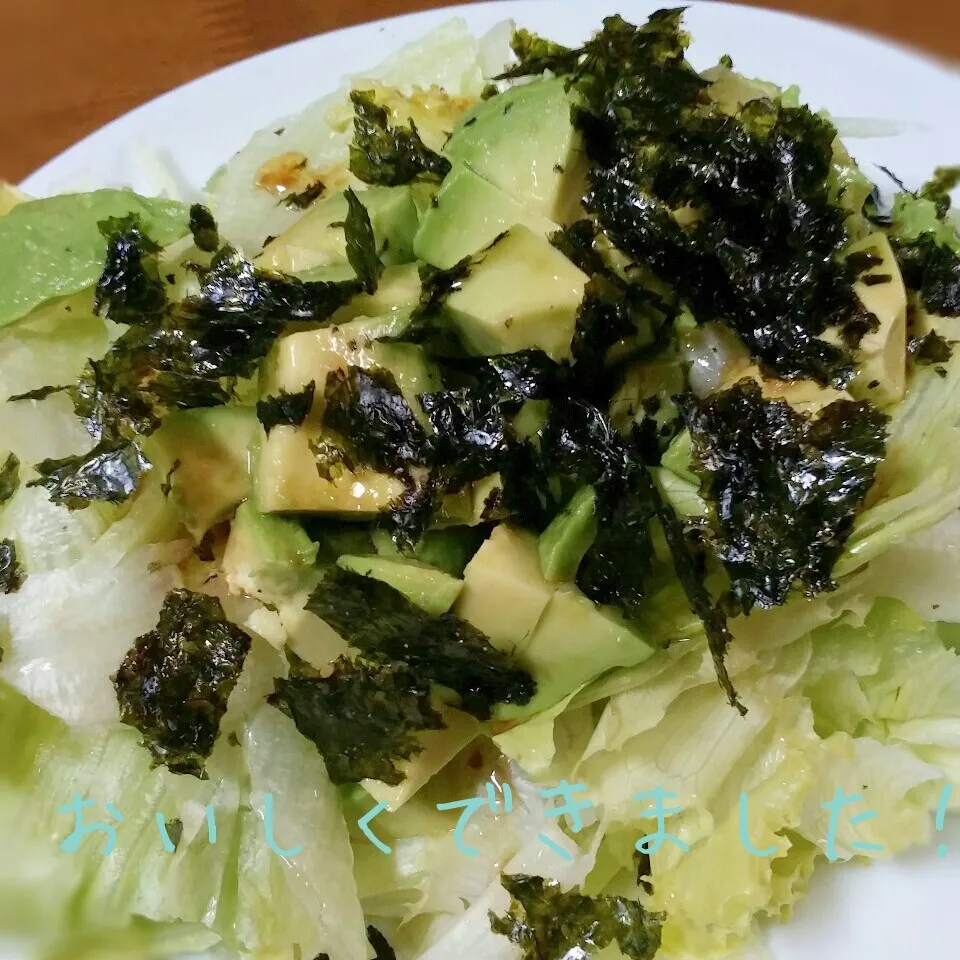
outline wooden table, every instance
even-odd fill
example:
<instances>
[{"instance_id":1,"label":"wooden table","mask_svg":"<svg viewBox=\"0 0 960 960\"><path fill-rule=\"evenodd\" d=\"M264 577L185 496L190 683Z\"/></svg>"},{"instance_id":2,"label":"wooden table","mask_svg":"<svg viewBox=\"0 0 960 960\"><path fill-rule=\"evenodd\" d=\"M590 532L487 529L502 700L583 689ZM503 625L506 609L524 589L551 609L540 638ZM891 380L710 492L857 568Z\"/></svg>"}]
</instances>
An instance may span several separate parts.
<instances>
[{"instance_id":1,"label":"wooden table","mask_svg":"<svg viewBox=\"0 0 960 960\"><path fill-rule=\"evenodd\" d=\"M79 138L136 105L208 71L279 44L365 20L444 5L444 0L271 0L0 0L0 179L17 180ZM960 0L746 0L758 6L769 6L829 18L877 32L950 59L960 60ZM582 0L606 11L617 6L600 0Z\"/></svg>"}]
</instances>

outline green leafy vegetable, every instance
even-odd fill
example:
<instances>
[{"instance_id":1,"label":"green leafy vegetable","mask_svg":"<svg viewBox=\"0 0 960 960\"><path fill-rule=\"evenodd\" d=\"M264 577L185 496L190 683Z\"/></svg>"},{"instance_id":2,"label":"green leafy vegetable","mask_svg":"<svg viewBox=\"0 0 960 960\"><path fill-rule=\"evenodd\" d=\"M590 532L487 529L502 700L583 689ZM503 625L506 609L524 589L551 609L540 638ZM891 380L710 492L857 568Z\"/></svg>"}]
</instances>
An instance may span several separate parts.
<instances>
[{"instance_id":1,"label":"green leafy vegetable","mask_svg":"<svg viewBox=\"0 0 960 960\"><path fill-rule=\"evenodd\" d=\"M344 227L348 260L367 294L372 294L376 291L384 266L378 255L375 236L368 212L363 204L352 189L347 189L344 194L348 204L348 213Z\"/></svg>"},{"instance_id":2,"label":"green leafy vegetable","mask_svg":"<svg viewBox=\"0 0 960 960\"><path fill-rule=\"evenodd\" d=\"M315 394L316 381L312 381L300 391L290 393L281 388L279 394L258 402L256 406L257 416L268 434L277 425L301 426L312 408Z\"/></svg>"},{"instance_id":3,"label":"green leafy vegetable","mask_svg":"<svg viewBox=\"0 0 960 960\"><path fill-rule=\"evenodd\" d=\"M412 604L398 591L379 581L339 569L327 575L309 598L306 608L325 621L365 657L387 663L401 663L423 679L449 688L459 694L462 709L482 719L488 718L494 703L526 704L534 693L534 683L529 674L505 654L493 647L485 636L467 622L449 613L433 617Z\"/></svg>"},{"instance_id":4,"label":"green leafy vegetable","mask_svg":"<svg viewBox=\"0 0 960 960\"><path fill-rule=\"evenodd\" d=\"M29 487L40 486L47 490L51 500L70 509L84 509L93 502L122 503L134 492L143 473L150 469L152 465L135 442L110 443L105 441L86 454L56 460L46 459L37 464L35 468L40 476L28 483Z\"/></svg>"},{"instance_id":5,"label":"green leafy vegetable","mask_svg":"<svg viewBox=\"0 0 960 960\"><path fill-rule=\"evenodd\" d=\"M10 594L19 590L24 580L25 576L23 569L17 558L16 545L11 539L2 539L0 543L0 594Z\"/></svg>"},{"instance_id":6,"label":"green leafy vegetable","mask_svg":"<svg viewBox=\"0 0 960 960\"><path fill-rule=\"evenodd\" d=\"M602 952L606 947L616 944L623 956L635 960L652 960L660 947L661 916L647 911L639 902L613 896L587 897L575 890L564 892L557 881L522 874L510 875L503 874L500 880L512 899L510 910L501 918L490 912L491 928L495 933L506 937L521 949L524 960L585 960Z\"/></svg>"},{"instance_id":7,"label":"green leafy vegetable","mask_svg":"<svg viewBox=\"0 0 960 960\"><path fill-rule=\"evenodd\" d=\"M190 209L190 216L189 227L197 248L204 252L211 253L215 252L220 245L220 239L217 224L211 212L201 204L193 204Z\"/></svg>"},{"instance_id":8,"label":"green leafy vegetable","mask_svg":"<svg viewBox=\"0 0 960 960\"><path fill-rule=\"evenodd\" d=\"M850 533L853 520L873 482L878 463L884 458L887 418L868 403L840 400L828 405L814 420L793 410L784 400L764 400L757 382L747 379L705 400L681 399L681 408L692 435L694 464L704 483L704 495L715 507L712 541L731 579L731 598L736 608L748 613L753 606L769 607L784 603L794 583L801 583L810 596L832 586L831 571Z\"/></svg>"},{"instance_id":9,"label":"green leafy vegetable","mask_svg":"<svg viewBox=\"0 0 960 960\"><path fill-rule=\"evenodd\" d=\"M20 481L19 469L20 465L19 458L13 453L9 453L0 468L0 504L5 503L13 497L19 487Z\"/></svg>"},{"instance_id":10,"label":"green leafy vegetable","mask_svg":"<svg viewBox=\"0 0 960 960\"><path fill-rule=\"evenodd\" d=\"M229 696L237 682L250 645L250 636L226 619L219 599L185 590L173 590L166 596L156 628L137 639L113 678L123 722L138 729L156 764L164 764L173 772L203 777L204 762L212 752Z\"/></svg>"},{"instance_id":11,"label":"green leafy vegetable","mask_svg":"<svg viewBox=\"0 0 960 960\"><path fill-rule=\"evenodd\" d=\"M412 120L407 128L391 126L387 111L376 103L373 91L355 91L350 94L355 113L354 128L354 139L350 147L350 171L365 183L386 186L397 186L420 180L442 180L450 170L450 162L427 147L422 141Z\"/></svg>"},{"instance_id":12,"label":"green leafy vegetable","mask_svg":"<svg viewBox=\"0 0 960 960\"><path fill-rule=\"evenodd\" d=\"M394 786L402 782L403 774L398 765L419 753L423 749L416 736L420 731L443 729L441 716L431 707L430 683L402 665L355 663L342 656L333 666L333 672L326 677L298 658L291 657L291 669L288 678L277 678L270 702L292 718L301 734L314 743L324 758L331 780L335 783L352 783L371 778Z\"/></svg>"}]
</instances>

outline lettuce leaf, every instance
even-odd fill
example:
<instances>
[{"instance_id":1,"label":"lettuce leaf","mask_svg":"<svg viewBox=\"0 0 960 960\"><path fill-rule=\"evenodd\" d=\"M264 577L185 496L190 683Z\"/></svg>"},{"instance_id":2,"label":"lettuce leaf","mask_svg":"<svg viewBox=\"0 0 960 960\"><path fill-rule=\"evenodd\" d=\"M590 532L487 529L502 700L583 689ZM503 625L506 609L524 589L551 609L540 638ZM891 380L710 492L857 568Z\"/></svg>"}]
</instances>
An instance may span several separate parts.
<instances>
[{"instance_id":1,"label":"lettuce leaf","mask_svg":"<svg viewBox=\"0 0 960 960\"><path fill-rule=\"evenodd\" d=\"M650 908L664 910L663 949L670 956L713 955L741 947L752 939L761 920L787 920L817 861L828 853L829 811L822 807L838 787L865 798L840 819L832 852L836 859L887 856L928 841L942 784L960 770L960 653L945 645L937 625L922 620L899 601L866 599L862 591L876 588L868 573L850 579L835 596L790 603L786 608L734 621L740 629L727 666L749 712L744 719L731 711L716 683L703 638L677 645L614 679L599 680L598 689L610 695L583 755L563 772L554 766L550 774L589 784L591 797L600 805L602 841L586 892L642 896L631 846L654 827L641 815L651 805L634 794L659 787L676 794L681 811L667 820L667 830L689 846L686 852L668 842L649 857ZM755 857L740 841L740 793L748 794L748 835L755 848L776 848L771 856ZM849 817L873 809L878 818L852 826ZM854 841L882 844L883 852L854 848ZM589 685L571 703L590 701Z\"/></svg>"},{"instance_id":2,"label":"lettuce leaf","mask_svg":"<svg viewBox=\"0 0 960 960\"><path fill-rule=\"evenodd\" d=\"M296 153L306 158L309 168L318 172L322 180L326 173L346 186L359 184L347 171L348 152L352 131L348 83L338 91L307 106L301 113L276 120L270 127L256 133L244 148L216 172L207 186L211 207L223 237L249 255L259 252L268 236L277 236L303 215L303 211L278 202L275 195L255 186L259 168L272 158L285 153ZM439 26L427 36L400 49L381 65L365 70L358 76L407 91L438 85L453 97L479 97L483 84L480 46L461 17Z\"/></svg>"}]
</instances>

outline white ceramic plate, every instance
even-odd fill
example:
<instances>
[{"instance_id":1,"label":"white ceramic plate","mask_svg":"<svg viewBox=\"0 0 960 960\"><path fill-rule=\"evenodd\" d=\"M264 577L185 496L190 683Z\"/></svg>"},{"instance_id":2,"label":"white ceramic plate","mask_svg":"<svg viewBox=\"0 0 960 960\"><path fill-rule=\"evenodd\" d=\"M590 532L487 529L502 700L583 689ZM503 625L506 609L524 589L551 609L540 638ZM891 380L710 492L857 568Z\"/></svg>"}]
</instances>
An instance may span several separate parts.
<instances>
[{"instance_id":1,"label":"white ceramic plate","mask_svg":"<svg viewBox=\"0 0 960 960\"><path fill-rule=\"evenodd\" d=\"M454 15L463 16L478 35L507 17L562 42L574 43L586 37L608 13L618 12L630 20L642 20L661 4L644 0L506 0L408 16L318 36L256 57L193 82L135 110L82 141L29 177L22 186L35 195L124 183L148 192L147 173L132 158L131 147L141 142L161 151L197 187L257 129L335 89L343 76L371 66ZM803 18L718 3L692 0L686 21L695 39L689 57L699 69L714 64L723 53L731 54L739 71L784 85L799 84L803 99L816 109L827 108L847 132L847 143L873 180L884 179L873 165L884 164L910 185L921 182L936 165L960 162L960 74L889 43ZM774 929L768 938L774 960L946 960L959 956L956 893L960 888L960 824L954 824L937 840L949 845L946 859L929 850L868 868L822 866L792 924Z\"/></svg>"}]
</instances>

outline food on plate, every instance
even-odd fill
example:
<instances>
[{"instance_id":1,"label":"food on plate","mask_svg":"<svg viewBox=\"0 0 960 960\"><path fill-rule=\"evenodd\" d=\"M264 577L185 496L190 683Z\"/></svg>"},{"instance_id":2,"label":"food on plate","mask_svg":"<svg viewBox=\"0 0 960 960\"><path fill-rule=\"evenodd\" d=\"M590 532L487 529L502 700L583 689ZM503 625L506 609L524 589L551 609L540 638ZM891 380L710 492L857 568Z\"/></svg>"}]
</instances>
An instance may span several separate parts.
<instances>
[{"instance_id":1,"label":"food on plate","mask_svg":"<svg viewBox=\"0 0 960 960\"><path fill-rule=\"evenodd\" d=\"M579 48L499 27L480 42L455 20L318 104L259 133L214 175L197 204L112 188L31 200L11 186L0 191L0 504L0 714L6 734L0 747L0 927L37 957L243 956L292 960L695 958L735 955L793 908L820 862L887 856L929 841L960 768L960 642L955 539L960 496L960 241L949 198L960 173L943 167L919 190L881 191L848 153L831 118L802 104L799 92L737 74L729 57L700 73L689 64L681 10L661 10L639 27L613 15Z\"/></svg>"}]
</instances>

